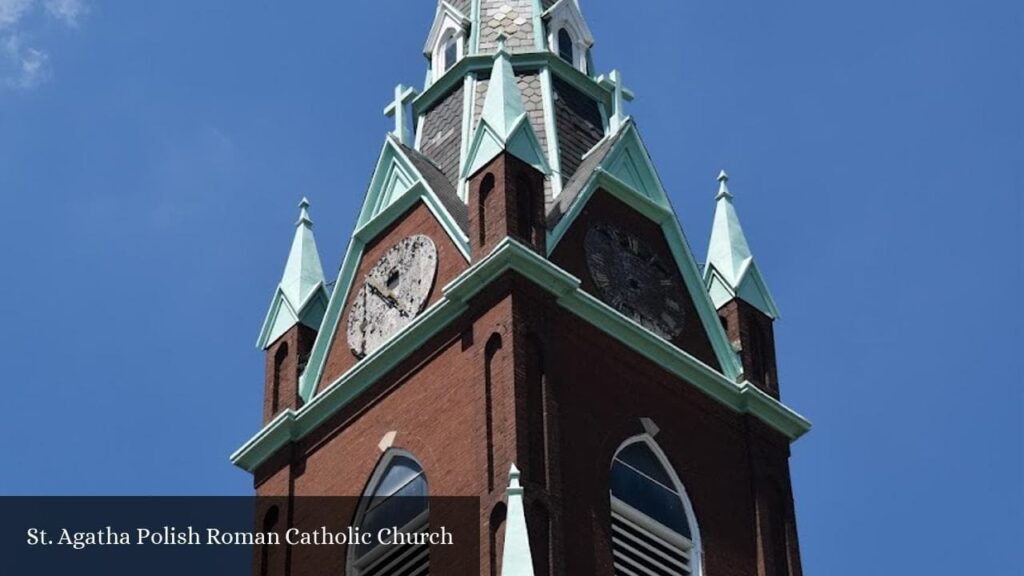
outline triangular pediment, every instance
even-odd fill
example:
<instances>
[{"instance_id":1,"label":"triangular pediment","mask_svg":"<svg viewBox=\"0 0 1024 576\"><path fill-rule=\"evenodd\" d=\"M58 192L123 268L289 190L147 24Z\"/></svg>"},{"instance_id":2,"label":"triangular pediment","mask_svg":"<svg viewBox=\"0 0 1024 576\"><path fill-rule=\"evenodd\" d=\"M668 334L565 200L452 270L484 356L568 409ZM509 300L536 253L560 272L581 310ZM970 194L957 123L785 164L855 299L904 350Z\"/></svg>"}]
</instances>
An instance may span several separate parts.
<instances>
[{"instance_id":1,"label":"triangular pediment","mask_svg":"<svg viewBox=\"0 0 1024 576\"><path fill-rule=\"evenodd\" d=\"M395 139L389 134L381 152L358 221L358 225L364 225L395 202L418 182L423 179Z\"/></svg>"},{"instance_id":2,"label":"triangular pediment","mask_svg":"<svg viewBox=\"0 0 1024 576\"><path fill-rule=\"evenodd\" d=\"M751 259L743 269L736 291L737 296L755 307L768 316L776 320L779 316L778 309L767 287L756 261Z\"/></svg>"},{"instance_id":3,"label":"triangular pediment","mask_svg":"<svg viewBox=\"0 0 1024 576\"><path fill-rule=\"evenodd\" d=\"M260 333L257 346L262 349L266 348L294 326L300 323L315 330L320 327L326 310L329 298L327 291L323 283L319 282L310 293L304 302L292 303L282 288L278 287Z\"/></svg>"},{"instance_id":4,"label":"triangular pediment","mask_svg":"<svg viewBox=\"0 0 1024 576\"><path fill-rule=\"evenodd\" d=\"M380 198L380 204L383 209L389 205L402 194L409 190L415 182L415 176L408 171L397 159L393 159L389 166L384 178Z\"/></svg>"},{"instance_id":5,"label":"triangular pediment","mask_svg":"<svg viewBox=\"0 0 1024 576\"><path fill-rule=\"evenodd\" d=\"M463 177L469 178L505 150L545 174L549 174L550 170L542 147L525 113L514 122L507 138L502 138L501 134L484 119L480 120L471 142Z\"/></svg>"},{"instance_id":6,"label":"triangular pediment","mask_svg":"<svg viewBox=\"0 0 1024 576\"><path fill-rule=\"evenodd\" d=\"M694 305L696 313L724 374L731 378L738 378L741 372L737 358L730 346L702 276L663 187L633 121L629 118L618 132L608 137L607 141L598 144L584 161L592 166L589 174L577 173L563 192L569 191L571 196L560 198L550 221L553 227L548 235L548 253L553 254L564 237L594 198L597 191L602 190L658 225L668 245L674 263L679 272ZM604 157L593 157L596 153Z\"/></svg>"},{"instance_id":7,"label":"triangular pediment","mask_svg":"<svg viewBox=\"0 0 1024 576\"><path fill-rule=\"evenodd\" d=\"M381 151L357 221L357 230L369 225L394 207L408 205L412 199L408 196L423 196L445 226L456 243L462 245L466 242L465 233L467 225L466 207L444 175L421 154L400 144L394 136L389 133Z\"/></svg>"},{"instance_id":8,"label":"triangular pediment","mask_svg":"<svg viewBox=\"0 0 1024 576\"><path fill-rule=\"evenodd\" d=\"M631 121L622 129L626 131L602 163L602 167L610 174L623 182L652 201L660 204L667 205L667 198L646 149L633 123Z\"/></svg>"},{"instance_id":9,"label":"triangular pediment","mask_svg":"<svg viewBox=\"0 0 1024 576\"><path fill-rule=\"evenodd\" d=\"M705 285L709 295L716 309L720 309L724 305L737 296L730 285L714 267L709 265L705 271Z\"/></svg>"}]
</instances>

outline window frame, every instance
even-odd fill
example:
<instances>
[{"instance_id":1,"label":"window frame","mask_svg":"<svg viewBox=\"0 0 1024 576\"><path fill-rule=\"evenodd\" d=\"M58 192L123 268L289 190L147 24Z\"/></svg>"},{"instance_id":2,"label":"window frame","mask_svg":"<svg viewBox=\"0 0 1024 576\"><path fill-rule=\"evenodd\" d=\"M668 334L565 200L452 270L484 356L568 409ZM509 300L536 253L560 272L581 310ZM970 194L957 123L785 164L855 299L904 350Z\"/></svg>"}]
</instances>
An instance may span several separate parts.
<instances>
[{"instance_id":1,"label":"window frame","mask_svg":"<svg viewBox=\"0 0 1024 576\"><path fill-rule=\"evenodd\" d=\"M570 20L562 20L556 23L552 22L551 31L549 38L549 44L551 51L563 61L585 74L589 74L587 62L587 55L588 47L582 39L582 34L577 31ZM564 59L561 54L561 40L560 36L563 31L567 34L572 43L573 57L573 61L569 62Z\"/></svg>"},{"instance_id":2,"label":"window frame","mask_svg":"<svg viewBox=\"0 0 1024 576\"><path fill-rule=\"evenodd\" d=\"M421 462L409 451L399 448L389 448L378 461L365 486L351 523L352 527L360 527L376 496L375 491L395 458L406 458L415 463L420 469L419 475L410 479L396 491L407 485L417 477L422 477L427 485L427 500L430 496L430 483L425 469ZM356 576L373 567L388 550L387 546L379 546L368 551L357 559L355 553L356 547L350 545L346 547L345 573ZM398 529L404 533L411 532L429 527L429 503L428 508ZM382 502L393 496L394 492L383 499Z\"/></svg>"},{"instance_id":3,"label":"window frame","mask_svg":"<svg viewBox=\"0 0 1024 576\"><path fill-rule=\"evenodd\" d=\"M573 45L573 62L568 63L585 75L591 76L589 56L589 51L594 42L592 35L586 22L579 10L575 0L558 0L542 16L546 23L546 37L548 49L561 59L559 34L563 29L569 35Z\"/></svg>"},{"instance_id":4,"label":"window frame","mask_svg":"<svg viewBox=\"0 0 1024 576\"><path fill-rule=\"evenodd\" d=\"M629 522L649 531L655 536L679 547L689 561L689 575L694 576L703 576L703 553L698 522L685 488L674 467L659 445L650 434L644 433L629 438L620 444L609 461L608 472L608 491L610 503L609 528L609 551L613 551L611 522L613 516L617 514ZM623 450L636 443L644 443L653 454L671 481L676 493L681 500L691 534L691 538L687 538L667 527L613 495L611 491L611 471L616 459Z\"/></svg>"},{"instance_id":5,"label":"window frame","mask_svg":"<svg viewBox=\"0 0 1024 576\"><path fill-rule=\"evenodd\" d=\"M572 33L567 26L560 27L555 34L556 42L557 45L554 51L558 56L567 62L575 66L576 65L577 43L573 37ZM567 47L563 46L563 34L568 40L570 45ZM567 59L563 53L566 48L570 51L569 54L570 58Z\"/></svg>"},{"instance_id":6,"label":"window frame","mask_svg":"<svg viewBox=\"0 0 1024 576\"><path fill-rule=\"evenodd\" d=\"M441 78L453 67L464 58L465 38L465 30L453 22L447 22L438 36L438 40L433 50L431 61L432 76L434 83ZM456 48L455 60L449 64L447 61L447 48L449 41L454 41Z\"/></svg>"}]
</instances>

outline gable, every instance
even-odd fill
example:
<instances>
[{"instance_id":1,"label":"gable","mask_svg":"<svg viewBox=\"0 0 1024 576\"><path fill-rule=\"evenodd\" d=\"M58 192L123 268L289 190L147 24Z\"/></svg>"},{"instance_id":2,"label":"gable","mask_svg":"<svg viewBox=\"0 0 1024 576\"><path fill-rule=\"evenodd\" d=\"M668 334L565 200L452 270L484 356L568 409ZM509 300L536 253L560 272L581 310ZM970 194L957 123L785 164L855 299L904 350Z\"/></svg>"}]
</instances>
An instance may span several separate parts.
<instances>
[{"instance_id":1,"label":"gable","mask_svg":"<svg viewBox=\"0 0 1024 576\"><path fill-rule=\"evenodd\" d=\"M641 193L648 199L658 204L668 206L667 196L662 188L648 153L639 136L632 122L626 132L601 165L609 174Z\"/></svg>"},{"instance_id":2,"label":"gable","mask_svg":"<svg viewBox=\"0 0 1024 576\"><path fill-rule=\"evenodd\" d=\"M620 151L617 158L613 159L608 166L608 170L611 174L642 193L649 198L652 197L653 192L650 185L645 181L638 166L636 157L636 151L627 148Z\"/></svg>"},{"instance_id":3,"label":"gable","mask_svg":"<svg viewBox=\"0 0 1024 576\"><path fill-rule=\"evenodd\" d=\"M608 224L629 231L651 249L659 261L670 268L676 285L684 288L684 294L678 295L682 305L683 326L681 331L670 340L673 344L715 369L721 371L721 367L696 307L696 301L686 288L687 284L675 263L674 256L661 227L603 189L599 189L588 202L585 212L573 222L550 257L551 261L580 280L580 288L608 304L607 296L597 284L588 263L585 245L587 233L594 227Z\"/></svg>"},{"instance_id":4,"label":"gable","mask_svg":"<svg viewBox=\"0 0 1024 576\"><path fill-rule=\"evenodd\" d=\"M315 392L318 393L340 378L360 361L350 350L346 331L353 302L365 278L385 253L401 240L412 235L421 234L431 239L437 250L437 271L424 308L428 308L442 296L442 287L450 282L468 267L468 261L446 232L441 222L423 201L417 202L374 237L367 241L352 258L358 259L358 263L337 282L330 306L336 310L334 318L322 328L315 348L324 346L322 366L318 373L312 371L304 385L311 388L315 380Z\"/></svg>"},{"instance_id":5,"label":"gable","mask_svg":"<svg viewBox=\"0 0 1024 576\"><path fill-rule=\"evenodd\" d=\"M713 304L706 291L704 281L678 221L633 120L628 118L620 129L607 137L585 156L581 167L568 183L548 214L548 253L554 255L567 232L586 211L598 190L605 192L658 226L667 242L676 266L696 307L697 315L709 338L722 373L733 380L741 377L742 371L738 357L730 345ZM625 181L610 170L619 165L632 167L648 192L639 190ZM622 159L625 151L629 151L629 161Z\"/></svg>"},{"instance_id":6,"label":"gable","mask_svg":"<svg viewBox=\"0 0 1024 576\"><path fill-rule=\"evenodd\" d=\"M506 151L545 174L551 173L543 149L531 125L528 115L524 113L515 120L508 136L503 138L485 119L481 119L474 134L467 156L466 168L463 173L463 178L469 178L504 151Z\"/></svg>"},{"instance_id":7,"label":"gable","mask_svg":"<svg viewBox=\"0 0 1024 576\"><path fill-rule=\"evenodd\" d=\"M710 297L716 308L720 308L734 298L739 298L750 304L769 317L775 319L779 319L779 312L756 263L753 259L749 259L744 265L740 274L737 287L733 288L723 274L712 264L708 264L705 273L705 283Z\"/></svg>"},{"instance_id":8,"label":"gable","mask_svg":"<svg viewBox=\"0 0 1024 576\"><path fill-rule=\"evenodd\" d=\"M264 350L295 325L300 323L315 330L319 327L325 314L328 300L327 290L322 281L314 286L304 301L293 305L286 293L280 286L276 289L271 306L266 316L257 341L257 347Z\"/></svg>"},{"instance_id":9,"label":"gable","mask_svg":"<svg viewBox=\"0 0 1024 576\"><path fill-rule=\"evenodd\" d=\"M409 190L415 181L415 177L395 158L392 158L384 174L380 198L380 203L376 211L378 212L392 203L402 194Z\"/></svg>"}]
</instances>

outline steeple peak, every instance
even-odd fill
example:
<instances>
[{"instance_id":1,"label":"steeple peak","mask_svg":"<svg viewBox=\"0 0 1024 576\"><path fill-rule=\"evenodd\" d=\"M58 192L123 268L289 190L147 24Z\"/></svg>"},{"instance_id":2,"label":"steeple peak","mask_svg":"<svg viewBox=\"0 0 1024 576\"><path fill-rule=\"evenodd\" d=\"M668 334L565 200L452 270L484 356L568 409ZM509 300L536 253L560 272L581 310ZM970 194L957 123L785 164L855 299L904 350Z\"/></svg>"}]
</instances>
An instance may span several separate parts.
<instances>
[{"instance_id":1,"label":"steeple peak","mask_svg":"<svg viewBox=\"0 0 1024 576\"><path fill-rule=\"evenodd\" d=\"M324 283L324 276L312 230L313 224L309 214L309 201L305 198L299 203L300 213L299 219L296 225L296 231L280 285L292 305L297 309L305 300L318 284Z\"/></svg>"},{"instance_id":2,"label":"steeple peak","mask_svg":"<svg viewBox=\"0 0 1024 576\"><path fill-rule=\"evenodd\" d=\"M505 36L501 34L498 38L498 49L493 58L494 62L482 113L482 118L503 138L507 137L516 122L525 113L525 109L521 92L518 86L509 55L505 47Z\"/></svg>"},{"instance_id":3,"label":"steeple peak","mask_svg":"<svg viewBox=\"0 0 1024 576\"><path fill-rule=\"evenodd\" d=\"M299 204L299 216L289 254L278 288L263 326L258 343L260 348L265 348L290 328L300 322L317 330L322 317L327 298L324 275L313 232L313 223L309 211L310 202L304 196Z\"/></svg>"},{"instance_id":4,"label":"steeple peak","mask_svg":"<svg viewBox=\"0 0 1024 576\"><path fill-rule=\"evenodd\" d=\"M717 178L720 184L716 197L716 207L704 274L705 283L717 309L734 298L741 298L774 319L778 316L778 311L755 262L733 203L733 196L727 185L729 178L723 169Z\"/></svg>"}]
</instances>

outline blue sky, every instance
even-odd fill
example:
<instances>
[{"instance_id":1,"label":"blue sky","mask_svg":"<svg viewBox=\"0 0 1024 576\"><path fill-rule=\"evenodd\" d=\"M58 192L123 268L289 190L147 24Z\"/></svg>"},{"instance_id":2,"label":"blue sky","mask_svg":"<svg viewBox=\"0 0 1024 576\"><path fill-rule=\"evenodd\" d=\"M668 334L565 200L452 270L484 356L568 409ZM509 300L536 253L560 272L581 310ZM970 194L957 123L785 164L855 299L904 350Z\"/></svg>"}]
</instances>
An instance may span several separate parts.
<instances>
[{"instance_id":1,"label":"blue sky","mask_svg":"<svg viewBox=\"0 0 1024 576\"><path fill-rule=\"evenodd\" d=\"M1009 573L1024 535L1021 331L1024 123L1024 11L1018 2L871 0L852 2L656 1L619 3L582 1L597 43L594 61L601 72L618 67L638 98L628 109L636 118L699 260L704 256L719 168L725 168L750 242L783 313L777 328L781 384L786 401L815 422L815 430L794 445L792 464L802 550L808 575ZM420 50L431 21L433 1L263 3L184 1L0 0L0 238L3 248L0 348L3 352L2 494L247 494L252 481L226 459L259 425L263 360L253 343L284 263L300 197L309 196L325 269L337 270L388 121L380 114L397 82L420 85L425 69Z\"/></svg>"}]
</instances>

